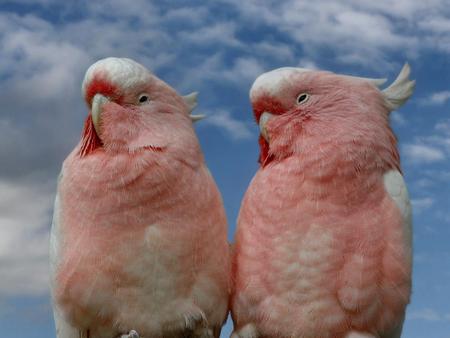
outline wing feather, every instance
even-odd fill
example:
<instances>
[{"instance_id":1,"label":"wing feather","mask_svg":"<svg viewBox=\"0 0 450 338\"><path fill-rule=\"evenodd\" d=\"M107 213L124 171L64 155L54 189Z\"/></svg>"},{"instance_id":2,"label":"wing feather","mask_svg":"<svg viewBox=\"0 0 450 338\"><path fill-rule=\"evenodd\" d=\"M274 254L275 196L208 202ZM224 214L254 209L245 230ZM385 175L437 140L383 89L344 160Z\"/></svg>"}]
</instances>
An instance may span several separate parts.
<instances>
[{"instance_id":1,"label":"wing feather","mask_svg":"<svg viewBox=\"0 0 450 338\"><path fill-rule=\"evenodd\" d=\"M59 254L61 222L60 217L60 201L58 192L57 193L55 199L53 217L50 236L49 260L50 266L50 286L52 294L56 283L55 279L58 263L60 256ZM80 331L69 324L63 317L62 313L52 298L56 335L57 338L80 338ZM59 190L59 186L62 176L62 171L58 178L58 184L57 191Z\"/></svg>"},{"instance_id":2,"label":"wing feather","mask_svg":"<svg viewBox=\"0 0 450 338\"><path fill-rule=\"evenodd\" d=\"M406 241L407 239L407 244L410 248L412 244L412 213L411 206L407 189L402 175L399 171L394 169L387 172L384 176L384 185L386 190L395 203L399 209L403 217L404 221L404 231Z\"/></svg>"}]
</instances>

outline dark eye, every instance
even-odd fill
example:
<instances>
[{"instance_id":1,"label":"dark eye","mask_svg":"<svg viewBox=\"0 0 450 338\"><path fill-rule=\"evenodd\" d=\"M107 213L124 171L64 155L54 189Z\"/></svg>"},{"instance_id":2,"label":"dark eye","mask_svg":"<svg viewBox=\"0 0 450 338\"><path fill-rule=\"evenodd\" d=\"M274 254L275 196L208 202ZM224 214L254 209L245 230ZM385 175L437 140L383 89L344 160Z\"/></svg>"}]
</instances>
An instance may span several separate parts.
<instances>
[{"instance_id":1,"label":"dark eye","mask_svg":"<svg viewBox=\"0 0 450 338\"><path fill-rule=\"evenodd\" d=\"M307 102L310 96L310 95L306 93L302 93L298 95L297 100L297 104L301 104Z\"/></svg>"},{"instance_id":2,"label":"dark eye","mask_svg":"<svg viewBox=\"0 0 450 338\"><path fill-rule=\"evenodd\" d=\"M139 97L139 103L144 103L148 101L149 100L149 96L146 94L141 94Z\"/></svg>"}]
</instances>

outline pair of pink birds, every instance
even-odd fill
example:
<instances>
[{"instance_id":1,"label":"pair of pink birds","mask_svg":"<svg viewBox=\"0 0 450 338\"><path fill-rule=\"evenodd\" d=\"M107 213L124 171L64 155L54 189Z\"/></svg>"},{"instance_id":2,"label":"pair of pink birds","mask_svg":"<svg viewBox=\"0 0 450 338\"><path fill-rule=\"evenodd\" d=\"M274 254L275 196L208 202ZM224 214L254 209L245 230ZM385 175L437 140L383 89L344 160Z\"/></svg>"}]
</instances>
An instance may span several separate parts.
<instances>
[{"instance_id":1,"label":"pair of pink birds","mask_svg":"<svg viewBox=\"0 0 450 338\"><path fill-rule=\"evenodd\" d=\"M196 94L182 96L139 64L126 58L106 58L95 63L87 71L82 88L90 110L80 142L64 162L59 179L51 237L51 267L55 322L58 338L218 337L230 308L235 327L232 338L399 338L411 289L411 209L401 171L395 137L389 125L389 113L403 104L413 92L414 82L409 80L409 66L405 66L394 83L382 91L378 88L384 81L295 68L281 68L259 76L251 88L250 96L255 116L260 128L261 166L250 184L242 203L234 248L230 250L227 240L227 223L221 196L206 165L192 124L200 116L190 115L196 104Z\"/></svg>"}]
</instances>

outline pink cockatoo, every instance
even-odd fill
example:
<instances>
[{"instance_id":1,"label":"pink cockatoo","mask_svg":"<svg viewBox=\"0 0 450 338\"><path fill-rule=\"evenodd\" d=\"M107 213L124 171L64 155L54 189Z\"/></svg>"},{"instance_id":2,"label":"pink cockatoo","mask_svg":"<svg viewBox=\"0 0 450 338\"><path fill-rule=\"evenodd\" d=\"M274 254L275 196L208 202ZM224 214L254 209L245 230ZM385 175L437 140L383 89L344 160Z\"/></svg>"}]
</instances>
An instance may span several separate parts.
<instances>
[{"instance_id":1,"label":"pink cockatoo","mask_svg":"<svg viewBox=\"0 0 450 338\"><path fill-rule=\"evenodd\" d=\"M410 299L411 283L411 210L407 192L401 172L396 139L389 125L389 113L403 104L413 92L414 81L409 80L410 67L406 65L391 86L383 90L377 89L385 80L366 79L298 68L281 68L258 76L251 89L250 96L255 116L260 128L261 166L249 186L240 210L232 268L234 284L231 299L232 316L235 324L234 338L278 337L315 338L400 338L406 307Z\"/></svg>"},{"instance_id":2,"label":"pink cockatoo","mask_svg":"<svg viewBox=\"0 0 450 338\"><path fill-rule=\"evenodd\" d=\"M106 58L95 63L87 70L82 87L84 96L90 110L80 142L64 161L59 179L51 238L51 268L55 321L58 338L173 337L217 337L226 317L228 308L230 268L226 218L220 194L206 166L192 123L199 115L189 115L196 103L196 93L183 97L140 64L125 58Z\"/></svg>"}]
</instances>

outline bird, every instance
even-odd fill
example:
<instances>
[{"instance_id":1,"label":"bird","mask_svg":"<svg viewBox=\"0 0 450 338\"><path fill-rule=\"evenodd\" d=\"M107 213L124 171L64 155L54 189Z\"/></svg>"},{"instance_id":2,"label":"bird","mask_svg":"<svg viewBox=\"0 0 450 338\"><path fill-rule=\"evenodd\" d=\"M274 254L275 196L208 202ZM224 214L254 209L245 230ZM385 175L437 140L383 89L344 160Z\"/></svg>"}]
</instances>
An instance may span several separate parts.
<instances>
[{"instance_id":1,"label":"bird","mask_svg":"<svg viewBox=\"0 0 450 338\"><path fill-rule=\"evenodd\" d=\"M82 91L89 110L79 142L64 161L58 181L50 241L50 258L51 290L57 338L218 337L227 315L230 286L230 259L226 216L221 195L207 166L192 124L203 116L190 114L197 103L197 92L182 97L171 87L138 62L128 58L108 57L97 61L88 68L82 84Z\"/></svg>"},{"instance_id":2,"label":"bird","mask_svg":"<svg viewBox=\"0 0 450 338\"><path fill-rule=\"evenodd\" d=\"M238 218L232 261L232 287L230 306L235 329L231 338L359 338L400 338L406 308L411 296L412 244L411 206L401 168L397 140L390 125L390 113L405 103L414 91L415 81L409 79L411 67L406 63L391 85L382 90L385 79L372 79L334 73L330 71L285 67L267 72L256 78L250 90L252 110L259 127L260 165L243 198Z\"/></svg>"}]
</instances>

